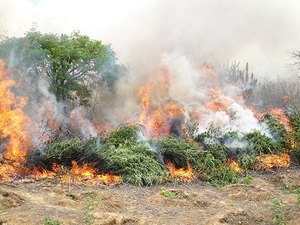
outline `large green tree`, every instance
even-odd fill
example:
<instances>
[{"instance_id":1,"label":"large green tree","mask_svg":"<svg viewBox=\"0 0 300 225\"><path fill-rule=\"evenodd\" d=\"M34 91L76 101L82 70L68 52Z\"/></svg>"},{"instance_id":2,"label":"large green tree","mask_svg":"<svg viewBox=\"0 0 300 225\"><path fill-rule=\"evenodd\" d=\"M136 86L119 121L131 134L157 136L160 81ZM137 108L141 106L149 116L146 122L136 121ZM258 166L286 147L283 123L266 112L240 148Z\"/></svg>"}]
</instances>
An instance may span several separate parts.
<instances>
[{"instance_id":1,"label":"large green tree","mask_svg":"<svg viewBox=\"0 0 300 225\"><path fill-rule=\"evenodd\" d=\"M45 34L35 30L32 30L23 37L2 38L0 44L0 58L4 58L8 63L8 65L23 72L26 76L32 78L27 80L33 81L39 76L46 78L49 83L49 90L54 93L58 101L71 101L78 100L79 104L84 105L88 104L91 93L93 87L101 85L113 88L115 82L125 70L124 66L119 65L114 52L109 45L105 45L101 41L90 39L88 36L75 32L70 35L61 34L61 35L51 33Z\"/></svg>"}]
</instances>

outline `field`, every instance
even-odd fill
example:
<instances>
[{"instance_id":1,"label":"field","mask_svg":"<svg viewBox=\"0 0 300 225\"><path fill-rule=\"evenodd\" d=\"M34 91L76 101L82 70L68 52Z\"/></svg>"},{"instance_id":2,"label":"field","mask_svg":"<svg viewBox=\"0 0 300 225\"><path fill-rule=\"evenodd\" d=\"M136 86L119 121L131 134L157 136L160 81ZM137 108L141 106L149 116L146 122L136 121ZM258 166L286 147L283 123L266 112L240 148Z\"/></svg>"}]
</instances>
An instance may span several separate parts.
<instances>
[{"instance_id":1,"label":"field","mask_svg":"<svg viewBox=\"0 0 300 225\"><path fill-rule=\"evenodd\" d=\"M216 224L244 225L266 224L280 224L273 219L277 216L293 225L300 224L299 197L295 189L300 186L300 172L296 170L267 171L262 174L256 173L251 175L251 179L241 179L239 183L218 188L204 182L198 181L188 184L179 184L171 183L149 187L138 187L126 184L113 186L85 186L65 185L57 182L41 181L33 183L24 181L18 183L0 185L1 195L1 224L13 225L18 224L62 224L66 225L87 224L107 225L122 224ZM276 206L277 200L282 201L282 206Z\"/></svg>"}]
</instances>

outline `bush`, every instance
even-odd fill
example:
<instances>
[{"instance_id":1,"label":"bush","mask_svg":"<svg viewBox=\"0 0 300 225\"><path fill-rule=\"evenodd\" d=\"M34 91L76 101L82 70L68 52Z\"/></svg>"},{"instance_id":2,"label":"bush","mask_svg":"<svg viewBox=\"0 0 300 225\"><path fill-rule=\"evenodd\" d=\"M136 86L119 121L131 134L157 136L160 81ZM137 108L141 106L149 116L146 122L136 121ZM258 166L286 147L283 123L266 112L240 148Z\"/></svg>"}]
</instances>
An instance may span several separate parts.
<instances>
[{"instance_id":1,"label":"bush","mask_svg":"<svg viewBox=\"0 0 300 225\"><path fill-rule=\"evenodd\" d=\"M203 155L202 162L201 166L199 168L200 172L199 176L204 180L209 182L216 186L223 186L231 183L235 183L238 181L237 176L235 172L232 167L224 165L220 160L214 158L213 154L208 153L208 154Z\"/></svg>"},{"instance_id":2,"label":"bush","mask_svg":"<svg viewBox=\"0 0 300 225\"><path fill-rule=\"evenodd\" d=\"M291 123L294 130L296 140L299 142L300 140L300 113L295 111L294 111L291 116Z\"/></svg>"},{"instance_id":3,"label":"bush","mask_svg":"<svg viewBox=\"0 0 300 225\"><path fill-rule=\"evenodd\" d=\"M108 133L105 139L105 142L109 144L116 146L114 147L125 146L129 146L137 144L139 141L138 132L140 132L142 131L142 127L137 125L123 125L119 127L119 128Z\"/></svg>"},{"instance_id":4,"label":"bush","mask_svg":"<svg viewBox=\"0 0 300 225\"><path fill-rule=\"evenodd\" d=\"M144 146L138 145L134 145L132 146L115 148L114 146L107 146L102 149L101 152L102 157L105 159L105 170L116 173L121 175L124 182L129 183L140 186L158 184L162 183L166 181L168 177L168 172L164 166L158 162L158 154L155 152Z\"/></svg>"},{"instance_id":5,"label":"bush","mask_svg":"<svg viewBox=\"0 0 300 225\"><path fill-rule=\"evenodd\" d=\"M192 167L197 167L195 166L199 165L200 155L201 150L197 144L191 141L179 139L176 138L171 136L166 138L158 143L159 148L165 162L169 161L170 162L175 165L176 168L186 167L187 163L188 161Z\"/></svg>"},{"instance_id":6,"label":"bush","mask_svg":"<svg viewBox=\"0 0 300 225\"><path fill-rule=\"evenodd\" d=\"M292 151L291 154L291 158L293 163L299 166L300 166L300 147L298 147Z\"/></svg>"},{"instance_id":7,"label":"bush","mask_svg":"<svg viewBox=\"0 0 300 225\"><path fill-rule=\"evenodd\" d=\"M261 133L257 131L253 131L253 132L248 133L242 138L245 140L249 142L251 146L251 148L254 152L256 154L279 154L283 152L283 148L278 143L274 142L271 138L266 136L266 135Z\"/></svg>"},{"instance_id":8,"label":"bush","mask_svg":"<svg viewBox=\"0 0 300 225\"><path fill-rule=\"evenodd\" d=\"M58 220L51 217L47 217L46 219L45 217L43 224L46 225L60 225L63 223Z\"/></svg>"},{"instance_id":9,"label":"bush","mask_svg":"<svg viewBox=\"0 0 300 225\"><path fill-rule=\"evenodd\" d=\"M228 157L227 150L226 146L222 144L211 144L207 146L207 151L214 156L215 159L219 160L223 163L225 163L226 162Z\"/></svg>"},{"instance_id":10,"label":"bush","mask_svg":"<svg viewBox=\"0 0 300 225\"><path fill-rule=\"evenodd\" d=\"M252 155L242 155L242 156L238 158L238 162L242 169L247 170L253 168L254 168L254 167L257 162L257 160L255 156L251 154Z\"/></svg>"},{"instance_id":11,"label":"bush","mask_svg":"<svg viewBox=\"0 0 300 225\"><path fill-rule=\"evenodd\" d=\"M289 148L289 136L283 124L280 123L276 118L269 114L265 114L264 117L264 121L268 126L269 130L270 130L272 135L276 141L275 142L276 145L280 148Z\"/></svg>"},{"instance_id":12,"label":"bush","mask_svg":"<svg viewBox=\"0 0 300 225\"><path fill-rule=\"evenodd\" d=\"M74 138L69 140L63 141L53 142L48 144L42 152L37 151L33 153L28 155L28 162L35 165L35 166L39 166L45 168L50 168L53 162L62 165L71 166L71 161L74 160L80 164L84 162L100 167L103 163L103 159L100 154L100 150L101 142L99 138L92 138L87 141L83 141L78 138Z\"/></svg>"}]
</instances>

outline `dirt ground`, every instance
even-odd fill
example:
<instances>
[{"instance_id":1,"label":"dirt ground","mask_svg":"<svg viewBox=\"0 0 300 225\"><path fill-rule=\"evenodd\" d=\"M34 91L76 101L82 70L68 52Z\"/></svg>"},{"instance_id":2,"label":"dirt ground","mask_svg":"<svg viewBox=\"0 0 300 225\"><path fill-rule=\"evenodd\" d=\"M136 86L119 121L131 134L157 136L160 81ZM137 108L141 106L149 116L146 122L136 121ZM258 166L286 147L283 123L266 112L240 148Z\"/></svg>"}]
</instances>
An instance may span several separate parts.
<instances>
[{"instance_id":1,"label":"dirt ground","mask_svg":"<svg viewBox=\"0 0 300 225\"><path fill-rule=\"evenodd\" d=\"M55 225L55 220L61 221L63 225L92 224L102 225L133 224L172 224L176 225L191 224L240 224L244 225L275 224L272 218L276 213L270 208L275 199L282 199L283 205L277 214L290 224L300 225L300 207L297 202L296 188L300 187L300 170L286 170L284 171L270 171L263 174L250 174L254 178L250 184L236 184L218 188L200 181L195 181L190 184L167 184L162 186L146 187L137 187L125 184L114 186L94 186L90 187L61 184L53 181L26 182L26 180L0 185L0 224L6 225L37 224ZM167 197L161 194L162 189L173 193L171 197ZM46 223L45 218L53 218Z\"/></svg>"}]
</instances>

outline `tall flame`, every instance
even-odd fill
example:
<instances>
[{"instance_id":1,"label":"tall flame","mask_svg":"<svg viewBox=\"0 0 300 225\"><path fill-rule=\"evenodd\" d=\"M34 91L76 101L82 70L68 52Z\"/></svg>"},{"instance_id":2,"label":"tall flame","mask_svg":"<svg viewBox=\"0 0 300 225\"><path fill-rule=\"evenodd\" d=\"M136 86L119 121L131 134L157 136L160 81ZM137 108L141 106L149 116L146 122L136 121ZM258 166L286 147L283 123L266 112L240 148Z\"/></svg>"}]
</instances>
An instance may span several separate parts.
<instances>
[{"instance_id":1,"label":"tall flame","mask_svg":"<svg viewBox=\"0 0 300 225\"><path fill-rule=\"evenodd\" d=\"M145 85L140 88L138 93L141 97L142 111L140 115L139 121L142 125L144 123L149 109L150 101L150 93L152 86L151 82L147 82L146 85Z\"/></svg>"},{"instance_id":2,"label":"tall flame","mask_svg":"<svg viewBox=\"0 0 300 225\"><path fill-rule=\"evenodd\" d=\"M17 162L23 161L23 160L27 153L28 149L29 142L29 138L25 130L25 126L29 119L22 109L27 103L27 98L15 96L11 89L14 87L18 86L18 83L10 77L10 74L5 68L4 62L0 60L0 137L4 139L8 138L8 141L5 152L5 158Z\"/></svg>"}]
</instances>

